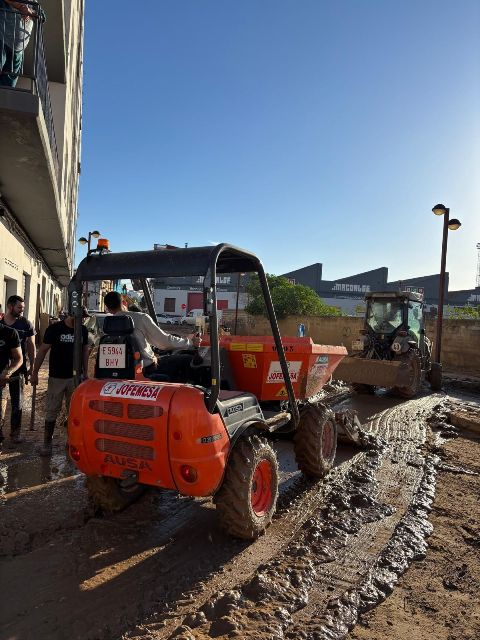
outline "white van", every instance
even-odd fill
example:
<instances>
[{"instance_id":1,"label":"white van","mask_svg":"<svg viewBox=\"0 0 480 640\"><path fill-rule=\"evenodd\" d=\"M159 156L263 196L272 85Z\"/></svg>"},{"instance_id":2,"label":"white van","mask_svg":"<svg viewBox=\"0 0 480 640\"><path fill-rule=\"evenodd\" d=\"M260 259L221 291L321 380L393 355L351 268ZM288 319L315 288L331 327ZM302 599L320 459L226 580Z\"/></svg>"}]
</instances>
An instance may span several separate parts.
<instances>
[{"instance_id":1,"label":"white van","mask_svg":"<svg viewBox=\"0 0 480 640\"><path fill-rule=\"evenodd\" d=\"M204 317L203 309L192 309L181 319L180 324L185 325L194 325L198 324L196 321L198 317L199 320Z\"/></svg>"},{"instance_id":2,"label":"white van","mask_svg":"<svg viewBox=\"0 0 480 640\"><path fill-rule=\"evenodd\" d=\"M181 319L180 324L185 325L199 325L203 321L208 322L208 317L204 315L203 309L192 309ZM217 310L218 323L220 322L222 317L222 310Z\"/></svg>"}]
</instances>

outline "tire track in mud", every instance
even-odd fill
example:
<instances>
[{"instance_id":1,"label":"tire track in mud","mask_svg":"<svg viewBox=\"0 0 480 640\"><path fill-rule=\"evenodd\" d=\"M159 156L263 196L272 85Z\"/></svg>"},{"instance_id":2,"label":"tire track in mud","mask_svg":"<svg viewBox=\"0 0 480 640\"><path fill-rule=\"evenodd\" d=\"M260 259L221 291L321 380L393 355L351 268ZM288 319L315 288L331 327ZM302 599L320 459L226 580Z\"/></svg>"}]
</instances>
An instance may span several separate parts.
<instances>
[{"instance_id":1,"label":"tire track in mud","mask_svg":"<svg viewBox=\"0 0 480 640\"><path fill-rule=\"evenodd\" d=\"M439 396L429 396L380 412L366 427L377 439L377 445L368 451L356 455L353 460L333 472L312 501L310 509L283 550L262 565L239 587L242 576L235 572L237 584L232 586L233 580L214 580L221 589L211 598L211 585L202 592L202 603L183 603L169 614L170 620L158 618L153 625L141 625L137 630L154 638L177 638L181 640L196 638L295 638L330 639L344 637L354 623L358 612L381 601L411 560L425 551L424 537L428 532L428 501L432 499L433 465L421 455L419 447L425 442L426 419Z\"/></svg>"}]
</instances>

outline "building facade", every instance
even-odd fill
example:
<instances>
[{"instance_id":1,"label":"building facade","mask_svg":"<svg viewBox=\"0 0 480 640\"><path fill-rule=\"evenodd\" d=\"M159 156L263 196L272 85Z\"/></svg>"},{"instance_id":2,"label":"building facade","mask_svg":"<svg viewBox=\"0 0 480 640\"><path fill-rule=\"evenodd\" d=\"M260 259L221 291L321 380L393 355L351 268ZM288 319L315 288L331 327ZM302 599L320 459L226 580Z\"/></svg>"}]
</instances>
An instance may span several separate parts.
<instances>
[{"instance_id":1,"label":"building facade","mask_svg":"<svg viewBox=\"0 0 480 640\"><path fill-rule=\"evenodd\" d=\"M366 292L375 291L391 291L400 290L416 292L423 295L428 310L436 309L438 305L438 298L440 282L439 274L429 275L394 281L388 281L388 267L383 267L331 281L322 279L323 264L316 263L281 275L294 283L309 286L320 296L325 303L341 309L344 314L362 316L365 311L364 297ZM446 306L463 306L480 304L480 288L461 291L448 291L449 276L447 272L445 280L445 288L444 297Z\"/></svg>"},{"instance_id":2,"label":"building facade","mask_svg":"<svg viewBox=\"0 0 480 640\"><path fill-rule=\"evenodd\" d=\"M153 292L155 312L182 316L194 309L203 309L203 276L189 278L176 278L154 279L153 284ZM244 291L246 277L241 275L239 283L237 274L223 274L217 277L217 310L236 309L238 297L238 309L244 309L246 302L246 295Z\"/></svg>"},{"instance_id":3,"label":"building facade","mask_svg":"<svg viewBox=\"0 0 480 640\"><path fill-rule=\"evenodd\" d=\"M83 63L84 0L44 0L37 5L30 40L25 50L23 65L16 88L0 86L0 280L2 284L0 302L4 308L8 296L15 294L23 296L26 302L26 316L38 324L40 313L56 315L66 303L64 289L72 274L74 260L79 176L80 171Z\"/></svg>"}]
</instances>

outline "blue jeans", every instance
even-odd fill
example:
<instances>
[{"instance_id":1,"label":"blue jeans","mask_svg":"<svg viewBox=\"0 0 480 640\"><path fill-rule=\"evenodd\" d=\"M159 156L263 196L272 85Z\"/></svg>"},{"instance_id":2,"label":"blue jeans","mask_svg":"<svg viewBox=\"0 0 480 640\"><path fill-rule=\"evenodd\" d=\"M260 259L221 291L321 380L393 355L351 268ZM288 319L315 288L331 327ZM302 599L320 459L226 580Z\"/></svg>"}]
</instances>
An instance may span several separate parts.
<instances>
[{"instance_id":1,"label":"blue jeans","mask_svg":"<svg viewBox=\"0 0 480 640\"><path fill-rule=\"evenodd\" d=\"M4 86L14 88L16 85L18 79L18 75L22 67L24 51L14 51L3 42L0 40L0 86Z\"/></svg>"}]
</instances>

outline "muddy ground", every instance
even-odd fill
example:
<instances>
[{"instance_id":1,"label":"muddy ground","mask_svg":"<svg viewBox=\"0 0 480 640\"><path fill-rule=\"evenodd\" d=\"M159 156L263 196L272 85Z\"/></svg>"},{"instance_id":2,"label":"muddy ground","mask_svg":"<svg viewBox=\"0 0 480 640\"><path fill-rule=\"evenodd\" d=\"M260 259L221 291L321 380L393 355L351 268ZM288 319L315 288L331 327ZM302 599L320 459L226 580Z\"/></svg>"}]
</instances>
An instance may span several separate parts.
<instances>
[{"instance_id":1,"label":"muddy ground","mask_svg":"<svg viewBox=\"0 0 480 640\"><path fill-rule=\"evenodd\" d=\"M281 469L280 500L276 517L264 536L252 544L228 538L218 527L210 499L179 498L172 492L151 492L125 512L112 517L97 517L90 507L82 478L64 454L65 431L58 427L52 459L40 459L34 449L41 441L44 376L38 391L36 431L28 431L29 411L24 417L26 442L13 448L5 447L0 458L1 491L0 520L0 640L55 639L127 640L179 638L260 638L264 639L407 638L471 639L480 637L479 598L480 554L480 436L448 425L449 401L476 408L480 398L470 386L450 390L450 397L425 391L420 398L405 402L385 394L347 397L345 391L331 395L332 406L355 408L370 439L365 449L340 445L336 467L322 483L307 483L296 470L291 444L283 439L274 443Z\"/></svg>"}]
</instances>

